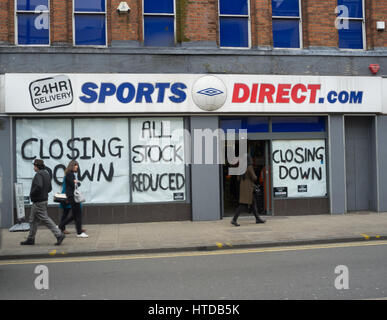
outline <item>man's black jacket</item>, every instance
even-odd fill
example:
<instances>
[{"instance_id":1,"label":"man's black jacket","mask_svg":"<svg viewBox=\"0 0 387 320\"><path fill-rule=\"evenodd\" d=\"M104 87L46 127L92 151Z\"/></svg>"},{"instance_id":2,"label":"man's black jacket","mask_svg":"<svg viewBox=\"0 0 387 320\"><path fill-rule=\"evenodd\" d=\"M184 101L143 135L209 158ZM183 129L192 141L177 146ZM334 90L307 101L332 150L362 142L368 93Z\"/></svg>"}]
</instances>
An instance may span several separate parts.
<instances>
[{"instance_id":1,"label":"man's black jacket","mask_svg":"<svg viewBox=\"0 0 387 320\"><path fill-rule=\"evenodd\" d=\"M30 197L32 202L38 202L47 201L48 199L48 193L52 191L51 179L49 173L44 169L40 169L35 175L32 182L30 193Z\"/></svg>"}]
</instances>

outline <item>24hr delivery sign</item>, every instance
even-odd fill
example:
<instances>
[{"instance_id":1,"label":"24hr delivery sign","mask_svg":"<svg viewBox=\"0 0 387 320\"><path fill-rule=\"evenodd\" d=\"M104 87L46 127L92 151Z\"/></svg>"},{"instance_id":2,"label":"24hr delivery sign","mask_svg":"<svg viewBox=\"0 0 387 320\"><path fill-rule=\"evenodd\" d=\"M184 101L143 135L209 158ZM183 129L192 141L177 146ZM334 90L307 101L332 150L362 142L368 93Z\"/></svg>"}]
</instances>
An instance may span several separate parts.
<instances>
[{"instance_id":1,"label":"24hr delivery sign","mask_svg":"<svg viewBox=\"0 0 387 320\"><path fill-rule=\"evenodd\" d=\"M223 113L234 112L301 112L305 113L322 112L382 112L382 79L375 77L335 77L301 76L245 75L156 74L5 74L5 109L7 113L141 113L151 112L164 113L170 112L179 113L218 112Z\"/></svg>"}]
</instances>

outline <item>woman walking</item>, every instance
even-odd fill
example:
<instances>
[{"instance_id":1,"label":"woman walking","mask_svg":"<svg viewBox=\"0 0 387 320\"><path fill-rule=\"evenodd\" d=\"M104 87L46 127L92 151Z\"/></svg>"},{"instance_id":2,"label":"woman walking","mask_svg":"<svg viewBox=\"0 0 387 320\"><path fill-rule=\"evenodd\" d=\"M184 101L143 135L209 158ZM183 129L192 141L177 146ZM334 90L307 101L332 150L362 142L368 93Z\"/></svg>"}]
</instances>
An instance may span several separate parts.
<instances>
[{"instance_id":1,"label":"woman walking","mask_svg":"<svg viewBox=\"0 0 387 320\"><path fill-rule=\"evenodd\" d=\"M74 220L73 215L71 215L71 218L68 217L71 210L71 206L70 203L66 202L67 203L60 203L60 207L63 211L62 210L62 215L60 223L61 229L62 227L61 231L65 234L69 234L69 232L64 228L66 228L66 224L73 220ZM62 189L62 193L66 193L66 187L65 178L63 178Z\"/></svg>"},{"instance_id":2,"label":"woman walking","mask_svg":"<svg viewBox=\"0 0 387 320\"><path fill-rule=\"evenodd\" d=\"M243 209L247 210L249 205L253 204L252 209L254 215L256 219L256 223L265 223L265 221L261 219L258 215L255 203L253 203L254 201L253 193L254 189L254 182L257 181L257 177L255 174L254 169L252 165L252 160L250 155L247 155L247 169L245 173L240 177L240 187L239 204L236 210L236 212L232 220L231 219L231 224L237 226L241 226L236 222L239 216Z\"/></svg>"},{"instance_id":3,"label":"woman walking","mask_svg":"<svg viewBox=\"0 0 387 320\"><path fill-rule=\"evenodd\" d=\"M60 224L62 227L61 231L65 234L69 234L69 233L66 229L66 224L67 224L74 220L73 214L69 217L70 210L71 212L71 207L70 203L66 202L67 203L60 203L60 207L63 211L62 210L62 215ZM66 193L66 185L65 178L63 178L62 189L62 193ZM82 204L80 204L80 208L82 212ZM85 232L85 229L82 229L82 232Z\"/></svg>"},{"instance_id":4,"label":"woman walking","mask_svg":"<svg viewBox=\"0 0 387 320\"><path fill-rule=\"evenodd\" d=\"M76 179L75 174L79 171L79 166L78 161L72 160L68 165L65 171L65 177L64 179L66 196L71 207L72 217L62 220L59 226L60 230L65 230L65 226L74 218L77 233L77 237L82 238L86 238L89 236L83 232L82 227L82 222L81 207L80 203L75 202L74 197L74 193L76 186L80 186L80 183Z\"/></svg>"}]
</instances>

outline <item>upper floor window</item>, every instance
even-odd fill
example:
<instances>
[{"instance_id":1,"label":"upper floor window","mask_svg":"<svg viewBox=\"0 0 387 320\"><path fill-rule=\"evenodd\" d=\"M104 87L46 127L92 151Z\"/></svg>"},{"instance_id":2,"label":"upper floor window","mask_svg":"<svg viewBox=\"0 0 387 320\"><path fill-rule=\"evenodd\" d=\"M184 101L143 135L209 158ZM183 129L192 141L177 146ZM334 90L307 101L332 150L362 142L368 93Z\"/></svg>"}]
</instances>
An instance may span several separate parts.
<instances>
[{"instance_id":1,"label":"upper floor window","mask_svg":"<svg viewBox=\"0 0 387 320\"><path fill-rule=\"evenodd\" d=\"M144 46L175 46L175 0L143 0L144 24Z\"/></svg>"},{"instance_id":2,"label":"upper floor window","mask_svg":"<svg viewBox=\"0 0 387 320\"><path fill-rule=\"evenodd\" d=\"M300 0L272 0L272 18L273 40L273 47L282 48L301 48L301 11Z\"/></svg>"},{"instance_id":3,"label":"upper floor window","mask_svg":"<svg viewBox=\"0 0 387 320\"><path fill-rule=\"evenodd\" d=\"M364 29L365 25L364 14L364 0L338 0L338 6L337 10L338 16L338 22L336 25L338 29L339 41L339 48L346 49L364 49L364 38L365 34Z\"/></svg>"},{"instance_id":4,"label":"upper floor window","mask_svg":"<svg viewBox=\"0 0 387 320\"><path fill-rule=\"evenodd\" d=\"M219 19L220 47L235 47L246 48L250 46L249 33L249 4L247 0L219 0Z\"/></svg>"},{"instance_id":5,"label":"upper floor window","mask_svg":"<svg viewBox=\"0 0 387 320\"><path fill-rule=\"evenodd\" d=\"M99 46L106 46L107 42L106 27L106 0L74 0L73 3L74 18L73 22L74 28L74 45Z\"/></svg>"},{"instance_id":6,"label":"upper floor window","mask_svg":"<svg viewBox=\"0 0 387 320\"><path fill-rule=\"evenodd\" d=\"M49 45L50 41L49 28L49 0L16 0L16 43L19 45Z\"/></svg>"}]
</instances>

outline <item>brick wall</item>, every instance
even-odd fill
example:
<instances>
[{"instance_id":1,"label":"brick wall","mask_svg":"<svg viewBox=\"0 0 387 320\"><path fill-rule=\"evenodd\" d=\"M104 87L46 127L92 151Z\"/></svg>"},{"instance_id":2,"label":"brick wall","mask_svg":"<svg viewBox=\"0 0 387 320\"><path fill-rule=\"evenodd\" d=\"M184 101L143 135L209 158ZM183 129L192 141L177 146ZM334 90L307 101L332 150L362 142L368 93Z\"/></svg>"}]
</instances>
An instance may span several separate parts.
<instances>
[{"instance_id":1,"label":"brick wall","mask_svg":"<svg viewBox=\"0 0 387 320\"><path fill-rule=\"evenodd\" d=\"M387 25L387 1L375 0L366 0L366 19L367 31L366 35L367 39L367 49L378 48L383 47L387 47L387 30L383 31L376 31L376 21L384 21Z\"/></svg>"},{"instance_id":2,"label":"brick wall","mask_svg":"<svg viewBox=\"0 0 387 320\"><path fill-rule=\"evenodd\" d=\"M71 1L56 0L52 0L50 4L51 5L50 10L50 32L51 44L55 45L58 44L72 43L72 31L71 16L72 10Z\"/></svg>"},{"instance_id":3,"label":"brick wall","mask_svg":"<svg viewBox=\"0 0 387 320\"><path fill-rule=\"evenodd\" d=\"M4 42L8 42L8 2L6 1L0 1L0 43Z\"/></svg>"},{"instance_id":4,"label":"brick wall","mask_svg":"<svg viewBox=\"0 0 387 320\"><path fill-rule=\"evenodd\" d=\"M271 0L252 0L250 8L251 8L252 32L252 47L272 46L272 19Z\"/></svg>"},{"instance_id":5,"label":"brick wall","mask_svg":"<svg viewBox=\"0 0 387 320\"><path fill-rule=\"evenodd\" d=\"M335 9L337 5L337 0L327 0L323 1L313 0L304 0L302 6L303 34L303 42L304 48L313 47L338 47L338 33L335 24L336 16Z\"/></svg>"},{"instance_id":6,"label":"brick wall","mask_svg":"<svg viewBox=\"0 0 387 320\"><path fill-rule=\"evenodd\" d=\"M176 0L176 37L178 42L194 42L207 41L219 44L218 0ZM338 33L335 26L337 0L302 0L302 31L304 48L315 47L338 47ZM143 41L142 10L142 0L127 0L131 10L130 14L118 14L116 9L121 0L109 0L107 4L108 45L116 41ZM67 45L71 46L73 42L72 1L50 0L50 30L51 44L55 46ZM272 47L272 27L271 0L250 0L251 26L251 47ZM376 21L387 21L387 1L375 0L366 0L366 37L367 49L387 47L387 31L376 32ZM0 0L0 44L14 44L14 0Z\"/></svg>"},{"instance_id":7,"label":"brick wall","mask_svg":"<svg viewBox=\"0 0 387 320\"><path fill-rule=\"evenodd\" d=\"M13 44L14 42L14 1L8 0L0 0L0 43L9 43Z\"/></svg>"},{"instance_id":8,"label":"brick wall","mask_svg":"<svg viewBox=\"0 0 387 320\"><path fill-rule=\"evenodd\" d=\"M108 31L108 40L110 44L112 40L113 41L142 41L142 1L134 0L130 0L126 1L131 9L129 14L120 14L117 12L117 8L121 0L111 0L110 14L108 14L108 18L111 22L110 27Z\"/></svg>"},{"instance_id":9,"label":"brick wall","mask_svg":"<svg viewBox=\"0 0 387 320\"><path fill-rule=\"evenodd\" d=\"M217 31L218 27L218 0L209 0L205 1L193 0L181 0L176 3L181 13L181 37L177 37L183 42L190 41L194 42L201 41L210 41L214 42L218 40L218 35Z\"/></svg>"}]
</instances>

